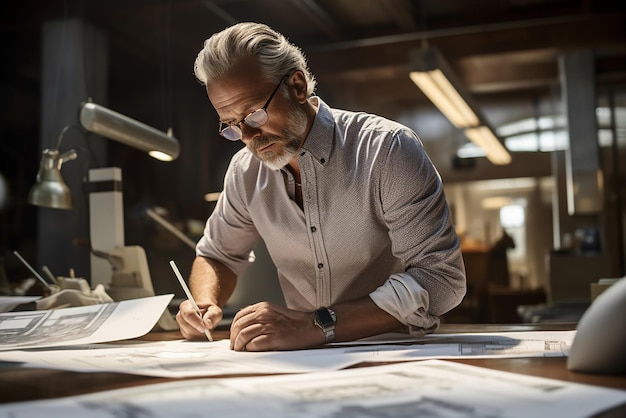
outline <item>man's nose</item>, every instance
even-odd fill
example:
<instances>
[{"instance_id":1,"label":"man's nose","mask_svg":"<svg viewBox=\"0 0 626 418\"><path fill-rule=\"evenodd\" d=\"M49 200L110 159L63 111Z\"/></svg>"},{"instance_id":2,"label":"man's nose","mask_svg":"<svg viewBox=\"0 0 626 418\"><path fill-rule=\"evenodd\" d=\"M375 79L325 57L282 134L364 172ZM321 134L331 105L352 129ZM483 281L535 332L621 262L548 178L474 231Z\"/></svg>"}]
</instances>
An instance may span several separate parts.
<instances>
[{"instance_id":1,"label":"man's nose","mask_svg":"<svg viewBox=\"0 0 626 418\"><path fill-rule=\"evenodd\" d=\"M260 128L254 128L249 126L242 122L241 127L241 136L242 134L241 140L245 143L249 142L250 141L261 134L261 132Z\"/></svg>"}]
</instances>

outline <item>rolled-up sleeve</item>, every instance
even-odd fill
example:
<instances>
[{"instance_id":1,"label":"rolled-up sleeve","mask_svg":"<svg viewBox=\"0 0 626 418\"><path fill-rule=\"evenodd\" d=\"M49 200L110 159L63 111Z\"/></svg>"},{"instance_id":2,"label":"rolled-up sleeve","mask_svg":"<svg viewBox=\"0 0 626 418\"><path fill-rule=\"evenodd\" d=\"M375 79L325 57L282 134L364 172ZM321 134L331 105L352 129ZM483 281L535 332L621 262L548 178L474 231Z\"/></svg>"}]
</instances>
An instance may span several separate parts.
<instances>
[{"instance_id":1,"label":"rolled-up sleeve","mask_svg":"<svg viewBox=\"0 0 626 418\"><path fill-rule=\"evenodd\" d=\"M390 314L400 322L408 326L411 334L419 336L432 331L438 327L440 321L438 316L433 315L429 313L429 293L410 275L406 273L393 274L380 288L370 294L371 298L378 307Z\"/></svg>"}]
</instances>

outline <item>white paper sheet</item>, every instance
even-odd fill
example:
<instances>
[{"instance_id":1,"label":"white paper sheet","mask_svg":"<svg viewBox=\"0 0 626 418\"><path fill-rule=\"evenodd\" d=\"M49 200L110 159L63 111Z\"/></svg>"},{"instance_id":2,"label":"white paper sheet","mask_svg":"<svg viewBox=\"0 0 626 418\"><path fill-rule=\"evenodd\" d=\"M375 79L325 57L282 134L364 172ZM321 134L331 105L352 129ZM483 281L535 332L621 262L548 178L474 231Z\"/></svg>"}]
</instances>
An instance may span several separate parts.
<instances>
[{"instance_id":1,"label":"white paper sheet","mask_svg":"<svg viewBox=\"0 0 626 418\"><path fill-rule=\"evenodd\" d=\"M362 353L375 352L378 361L393 361L417 359L480 358L510 358L533 357L566 357L569 353L576 331L540 331L518 332L490 333L434 334L422 338L418 344L383 344L373 345L368 342L364 345L341 345L347 352Z\"/></svg>"},{"instance_id":2,"label":"white paper sheet","mask_svg":"<svg viewBox=\"0 0 626 418\"><path fill-rule=\"evenodd\" d=\"M10 351L0 352L0 361L25 362L24 366L62 369L83 372L109 371L151 376L176 378L187 377L253 374L299 373L342 369L358 362L361 356L327 350L314 350L263 352L237 352L229 349L229 340L223 340L212 342L192 342L180 340L160 342L121 342L117 344L97 344L42 350Z\"/></svg>"},{"instance_id":3,"label":"white paper sheet","mask_svg":"<svg viewBox=\"0 0 626 418\"><path fill-rule=\"evenodd\" d=\"M276 376L223 379L196 379L124 389L71 398L0 405L0 418L31 418L43 416L50 418L67 418L88 416L92 418L115 418L120 416L153 418L170 417L203 418L207 416L237 418L241 417L270 418L292 417L313 418L386 417L493 418L561 417L576 418L588 417L626 402L626 391L622 391L516 374L438 360L427 360L386 366L368 367L331 372Z\"/></svg>"},{"instance_id":4,"label":"white paper sheet","mask_svg":"<svg viewBox=\"0 0 626 418\"><path fill-rule=\"evenodd\" d=\"M66 345L88 344L136 338L149 332L156 324L172 298L173 294L168 294L111 303L50 310L42 310L4 313L0 314L0 350L10 350L32 348L41 348Z\"/></svg>"},{"instance_id":5,"label":"white paper sheet","mask_svg":"<svg viewBox=\"0 0 626 418\"><path fill-rule=\"evenodd\" d=\"M489 358L566 356L576 331L532 332L469 334L445 334L429 337L419 344L399 345L395 344L363 345L344 345L321 349L256 353L231 351L227 340L212 343L179 341L149 342L123 342L116 344L97 344L86 346L75 346L51 349L17 350L0 352L0 361L20 362L29 367L53 368L85 372L108 371L163 377L188 377L251 374L297 373L339 369L362 362L407 361L420 359L471 358Z\"/></svg>"}]
</instances>

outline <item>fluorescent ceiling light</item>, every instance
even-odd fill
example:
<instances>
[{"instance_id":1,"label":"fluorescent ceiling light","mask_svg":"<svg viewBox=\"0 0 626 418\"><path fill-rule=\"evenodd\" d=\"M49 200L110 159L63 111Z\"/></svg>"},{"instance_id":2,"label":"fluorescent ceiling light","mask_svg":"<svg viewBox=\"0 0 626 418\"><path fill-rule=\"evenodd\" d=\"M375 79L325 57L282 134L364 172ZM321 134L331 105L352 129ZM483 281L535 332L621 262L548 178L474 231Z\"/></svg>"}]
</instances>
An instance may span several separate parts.
<instances>
[{"instance_id":1,"label":"fluorescent ceiling light","mask_svg":"<svg viewBox=\"0 0 626 418\"><path fill-rule=\"evenodd\" d=\"M436 69L431 71L419 72L414 71L410 73L410 78L424 93L444 114L450 121L454 125L458 128L474 126L479 125L479 119L467 103L460 95L445 76L441 70Z\"/></svg>"},{"instance_id":2,"label":"fluorescent ceiling light","mask_svg":"<svg viewBox=\"0 0 626 418\"><path fill-rule=\"evenodd\" d=\"M446 62L436 48L423 48L410 51L410 78L448 119L456 127L464 130L465 135L472 141L485 150L487 158L493 163L502 165L511 163L511 156L485 120L478 108Z\"/></svg>"},{"instance_id":3,"label":"fluorescent ceiling light","mask_svg":"<svg viewBox=\"0 0 626 418\"><path fill-rule=\"evenodd\" d=\"M464 130L465 135L474 143L486 151L486 156L493 164L500 165L505 165L511 163L511 156L502 143L498 139L490 128L486 126L482 126L474 128L469 128Z\"/></svg>"}]
</instances>

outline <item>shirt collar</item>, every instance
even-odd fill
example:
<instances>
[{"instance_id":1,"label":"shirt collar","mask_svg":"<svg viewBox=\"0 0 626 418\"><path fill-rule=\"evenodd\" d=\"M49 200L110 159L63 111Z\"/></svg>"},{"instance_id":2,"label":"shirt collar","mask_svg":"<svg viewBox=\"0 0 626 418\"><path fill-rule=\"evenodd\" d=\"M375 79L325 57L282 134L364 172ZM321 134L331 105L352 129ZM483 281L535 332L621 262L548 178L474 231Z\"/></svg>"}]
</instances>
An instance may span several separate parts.
<instances>
[{"instance_id":1,"label":"shirt collar","mask_svg":"<svg viewBox=\"0 0 626 418\"><path fill-rule=\"evenodd\" d=\"M317 96L310 97L310 100L317 104L318 109L316 116L309 133L304 143L300 152L302 155L302 151L310 152L317 162L325 166L328 163L333 146L334 138L334 132L335 122L330 107Z\"/></svg>"}]
</instances>

